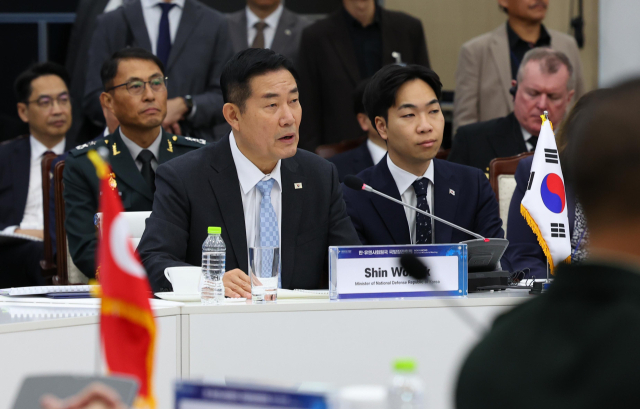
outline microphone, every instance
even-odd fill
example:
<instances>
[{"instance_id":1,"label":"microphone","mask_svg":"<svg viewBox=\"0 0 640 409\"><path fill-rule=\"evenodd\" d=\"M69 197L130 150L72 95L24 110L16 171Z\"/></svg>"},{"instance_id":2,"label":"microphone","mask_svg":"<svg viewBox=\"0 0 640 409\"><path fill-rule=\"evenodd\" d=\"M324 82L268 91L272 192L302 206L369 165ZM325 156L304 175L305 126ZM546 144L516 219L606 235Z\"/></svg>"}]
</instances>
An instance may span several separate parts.
<instances>
[{"instance_id":1,"label":"microphone","mask_svg":"<svg viewBox=\"0 0 640 409\"><path fill-rule=\"evenodd\" d=\"M430 276L429 270L414 254L404 253L400 258L400 264L410 276L419 280L422 280Z\"/></svg>"},{"instance_id":2,"label":"microphone","mask_svg":"<svg viewBox=\"0 0 640 409\"><path fill-rule=\"evenodd\" d=\"M347 175L344 180L344 184L351 189L359 191L362 190L376 194L401 205L409 208L417 212L427 216L476 238L488 242L489 240L478 234L470 231L436 216L427 212L412 206L378 191L367 185L359 178L353 175Z\"/></svg>"}]
</instances>

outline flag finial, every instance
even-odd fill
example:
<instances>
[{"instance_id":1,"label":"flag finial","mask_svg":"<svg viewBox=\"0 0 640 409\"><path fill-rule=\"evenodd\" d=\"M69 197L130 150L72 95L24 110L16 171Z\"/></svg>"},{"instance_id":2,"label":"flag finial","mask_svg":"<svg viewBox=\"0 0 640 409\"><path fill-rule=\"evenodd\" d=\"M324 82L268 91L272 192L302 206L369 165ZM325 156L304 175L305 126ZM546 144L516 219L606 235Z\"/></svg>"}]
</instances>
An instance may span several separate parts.
<instances>
[{"instance_id":1,"label":"flag finial","mask_svg":"<svg viewBox=\"0 0 640 409\"><path fill-rule=\"evenodd\" d=\"M109 170L108 166L105 161L102 157L102 155L94 150L90 150L86 155L96 168L96 172L99 179L105 179L109 174Z\"/></svg>"},{"instance_id":2,"label":"flag finial","mask_svg":"<svg viewBox=\"0 0 640 409\"><path fill-rule=\"evenodd\" d=\"M548 111L544 111L543 116L544 114L544 119L547 120L548 120Z\"/></svg>"}]
</instances>

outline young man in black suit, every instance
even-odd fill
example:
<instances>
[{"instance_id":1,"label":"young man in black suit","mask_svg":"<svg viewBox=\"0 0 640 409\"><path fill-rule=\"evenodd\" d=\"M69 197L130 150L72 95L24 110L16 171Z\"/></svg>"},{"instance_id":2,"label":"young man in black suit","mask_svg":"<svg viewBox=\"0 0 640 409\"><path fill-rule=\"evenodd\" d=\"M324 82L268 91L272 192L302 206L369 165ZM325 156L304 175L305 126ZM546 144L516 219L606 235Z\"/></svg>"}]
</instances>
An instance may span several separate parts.
<instances>
[{"instance_id":1,"label":"young man in black suit","mask_svg":"<svg viewBox=\"0 0 640 409\"><path fill-rule=\"evenodd\" d=\"M0 231L7 233L15 233L43 239L44 220L43 209L41 161L47 152L52 152L58 155L64 153L66 142L65 136L72 123L72 110L68 87L68 77L64 68L54 63L41 63L30 67L16 79L15 86L18 113L21 119L29 125L30 135L25 135L0 144ZM18 243L8 244L0 244L0 264L3 272L0 276L0 288L44 284L39 263L43 256L43 242L23 241Z\"/></svg>"},{"instance_id":2,"label":"young man in black suit","mask_svg":"<svg viewBox=\"0 0 640 409\"><path fill-rule=\"evenodd\" d=\"M353 138L359 131L359 126L352 114L350 97L360 81L369 78L383 66L395 63L399 57L406 64L418 64L430 67L427 48L421 21L404 13L388 10L376 4L376 0L342 0L342 7L328 17L309 26L303 32L300 45L299 60L301 99L307 113L301 129L300 147L312 151L319 145L334 143Z\"/></svg>"},{"instance_id":3,"label":"young man in black suit","mask_svg":"<svg viewBox=\"0 0 640 409\"><path fill-rule=\"evenodd\" d=\"M443 138L444 118L440 108L441 84L438 75L430 69L417 65L402 66L390 65L383 68L373 76L365 91L364 104L370 118L382 138L387 141L388 155L375 166L365 170L358 175L366 184L392 197L419 208L488 238L504 238L497 202L487 179L479 170L435 159ZM363 245L454 243L474 238L438 221L433 225L428 217L374 194L350 189L344 193L347 210Z\"/></svg>"},{"instance_id":4,"label":"young man in black suit","mask_svg":"<svg viewBox=\"0 0 640 409\"><path fill-rule=\"evenodd\" d=\"M251 288L248 273L248 246L254 246L256 231L260 227L258 212L263 190L269 192L270 207L276 216L281 256L281 288L325 289L328 284L327 263L329 245L359 245L358 237L347 214L336 169L332 164L315 155L297 148L302 110L298 97L297 73L289 60L271 50L253 48L238 53L229 61L220 79L225 102L223 113L232 130L231 134L213 145L162 166L157 169L155 202L138 249L154 291L170 291L171 285L164 276L165 267L201 264L202 244L207 236L207 226L220 226L226 247L226 272L223 279L226 296L251 298Z\"/></svg>"},{"instance_id":5,"label":"young man in black suit","mask_svg":"<svg viewBox=\"0 0 640 409\"><path fill-rule=\"evenodd\" d=\"M354 149L335 155L327 160L335 164L338 170L341 183L346 175L356 175L363 170L375 165L384 157L387 151L386 143L380 136L366 113L362 100L368 79L360 83L354 92L353 97L353 103L354 113L363 132L367 137L366 141Z\"/></svg>"},{"instance_id":6,"label":"young man in black suit","mask_svg":"<svg viewBox=\"0 0 640 409\"><path fill-rule=\"evenodd\" d=\"M515 89L514 112L504 117L460 127L454 139L449 161L479 168L488 174L491 160L500 157L510 157L523 152L534 151L541 126L541 115L548 110L550 120L554 127L559 127L573 96L576 82L571 62L564 53L546 48L534 48L526 53L518 71L517 80L513 80L512 84Z\"/></svg>"},{"instance_id":7,"label":"young man in black suit","mask_svg":"<svg viewBox=\"0 0 640 409\"><path fill-rule=\"evenodd\" d=\"M457 409L512 408L611 408L634 407L637 401L637 386L640 380L637 368L640 363L640 228L640 121L637 111L640 101L640 79L619 85L592 103L584 110L569 131L567 153L567 183L571 185L580 201L589 225L589 259L576 265L561 264L549 291L497 318L487 336L473 349L462 368L456 392ZM533 393L524 393L521 387L505 387L504 380L525 380L535 385ZM524 356L514 351L525 351Z\"/></svg>"}]
</instances>

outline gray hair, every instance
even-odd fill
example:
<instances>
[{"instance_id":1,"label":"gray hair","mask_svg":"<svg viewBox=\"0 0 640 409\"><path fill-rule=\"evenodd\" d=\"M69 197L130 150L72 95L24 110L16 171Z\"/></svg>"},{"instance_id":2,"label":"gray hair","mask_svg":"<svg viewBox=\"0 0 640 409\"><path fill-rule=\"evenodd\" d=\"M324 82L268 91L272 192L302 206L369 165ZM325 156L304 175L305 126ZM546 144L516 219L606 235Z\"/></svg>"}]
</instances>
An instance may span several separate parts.
<instances>
[{"instance_id":1,"label":"gray hair","mask_svg":"<svg viewBox=\"0 0 640 409\"><path fill-rule=\"evenodd\" d=\"M572 65L567 55L562 52L546 47L537 47L528 51L524 56L517 73L517 82L521 83L524 76L524 69L528 62L533 61L539 61L541 71L545 74L556 74L560 69L561 65L563 65L567 68L569 75L569 79L567 83L567 89L570 91L575 89L576 81Z\"/></svg>"}]
</instances>

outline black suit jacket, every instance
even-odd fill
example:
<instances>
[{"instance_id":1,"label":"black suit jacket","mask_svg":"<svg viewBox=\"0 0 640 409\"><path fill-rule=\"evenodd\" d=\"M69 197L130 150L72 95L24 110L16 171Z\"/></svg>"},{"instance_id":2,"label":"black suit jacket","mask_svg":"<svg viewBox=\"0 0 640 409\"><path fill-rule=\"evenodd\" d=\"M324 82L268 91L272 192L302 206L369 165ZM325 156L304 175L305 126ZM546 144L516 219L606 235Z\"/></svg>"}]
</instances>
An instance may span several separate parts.
<instances>
[{"instance_id":1,"label":"black suit jacket","mask_svg":"<svg viewBox=\"0 0 640 409\"><path fill-rule=\"evenodd\" d=\"M497 201L488 181L482 173L474 169L433 158L434 174L434 215L488 238L504 238ZM411 244L410 232L403 206L372 193L345 189L344 198L347 205L347 210L363 245ZM386 155L378 164L362 172L358 176L367 184L379 191L400 200L401 196L387 164ZM475 238L447 225L435 221L435 243L454 243Z\"/></svg>"},{"instance_id":2,"label":"black suit jacket","mask_svg":"<svg viewBox=\"0 0 640 409\"><path fill-rule=\"evenodd\" d=\"M466 125L459 128L453 142L452 149L448 157L449 161L479 168L484 172L489 172L489 165L492 159L500 157L511 157L528 150L523 137L520 125L514 114L512 113L504 117L483 122Z\"/></svg>"},{"instance_id":3,"label":"black suit jacket","mask_svg":"<svg viewBox=\"0 0 640 409\"><path fill-rule=\"evenodd\" d=\"M328 17L313 24L303 31L299 53L300 97L305 114L301 127L300 147L312 151L319 145L334 143L352 138L362 132L353 112L352 95L361 78L351 39L342 8ZM419 64L429 67L429 62L425 38L421 21L401 12L390 11L380 8L380 19L382 38L383 65L391 64L395 61L391 54L395 51L401 53L402 61L408 64Z\"/></svg>"},{"instance_id":4,"label":"black suit jacket","mask_svg":"<svg viewBox=\"0 0 640 409\"><path fill-rule=\"evenodd\" d=\"M340 182L343 182L346 175L357 175L362 171L374 165L373 160L369 151L366 141L356 148L336 155L328 159L331 162L335 164L338 171Z\"/></svg>"},{"instance_id":5,"label":"black suit jacket","mask_svg":"<svg viewBox=\"0 0 640 409\"><path fill-rule=\"evenodd\" d=\"M89 150L105 145L109 151L109 161L125 211L151 211L154 195L152 190L142 177L129 151L123 142L118 128L114 133L79 146L69 152L65 162L65 168L63 173L65 209L65 222L70 254L75 264L83 274L90 278L95 277L95 251L97 243L94 216L98 211L100 187L95 168L86 155ZM158 165L205 145L205 141L200 142L173 135L163 130L159 152Z\"/></svg>"},{"instance_id":6,"label":"black suit jacket","mask_svg":"<svg viewBox=\"0 0 640 409\"><path fill-rule=\"evenodd\" d=\"M209 140L214 140L213 126L226 124L222 115L222 107L223 103L219 80L225 64L232 57L233 53L225 16L195 0L186 0L176 37L172 46L165 72L168 79L168 98L191 96L197 107L194 117L181 124L183 133ZM134 0L115 10L99 16L89 51L86 82L83 104L85 113L94 123L105 124L99 97L103 89L100 77L100 70L103 62L115 52L127 46L135 46L151 51L151 45L144 19L140 0Z\"/></svg>"},{"instance_id":7,"label":"black suit jacket","mask_svg":"<svg viewBox=\"0 0 640 409\"><path fill-rule=\"evenodd\" d=\"M456 391L456 408L461 409L544 408L549 409L572 408L590 409L635 407L637 403L637 386L640 382L640 374L637 369L640 363L640 278L638 265L626 268L610 264L582 264L573 266L561 265L548 293L536 297L496 319L490 331L469 355L461 370ZM508 386L515 383L521 386L523 380L529 380L533 390L524 392L522 387Z\"/></svg>"},{"instance_id":8,"label":"black suit jacket","mask_svg":"<svg viewBox=\"0 0 640 409\"><path fill-rule=\"evenodd\" d=\"M225 138L213 145L184 156L159 167L156 176L156 193L153 209L138 249L154 291L167 291L172 287L163 274L166 267L186 265L201 266L202 244L207 236L207 226L220 226L226 247L226 271L238 268L247 273L248 254L244 215L239 181L230 146L229 137ZM301 288L308 289L327 288L328 282L327 266L328 246L360 244L347 214L335 167L322 158L299 149L296 155L281 161L282 199L281 258L282 287L290 289ZM294 183L302 183L302 189L295 189Z\"/></svg>"}]
</instances>

